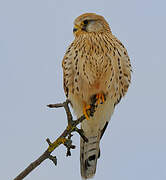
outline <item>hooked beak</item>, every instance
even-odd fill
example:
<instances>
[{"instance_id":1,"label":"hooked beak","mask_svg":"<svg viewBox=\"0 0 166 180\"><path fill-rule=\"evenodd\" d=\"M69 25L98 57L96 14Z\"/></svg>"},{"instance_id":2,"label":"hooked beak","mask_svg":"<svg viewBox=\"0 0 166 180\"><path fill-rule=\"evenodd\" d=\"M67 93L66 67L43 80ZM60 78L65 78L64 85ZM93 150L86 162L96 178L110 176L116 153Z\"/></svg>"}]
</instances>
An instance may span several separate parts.
<instances>
[{"instance_id":1,"label":"hooked beak","mask_svg":"<svg viewBox=\"0 0 166 180\"><path fill-rule=\"evenodd\" d=\"M77 30L81 30L81 29L78 25L74 25L73 32L74 34Z\"/></svg>"},{"instance_id":2,"label":"hooked beak","mask_svg":"<svg viewBox=\"0 0 166 180\"><path fill-rule=\"evenodd\" d=\"M78 29L74 27L73 29L73 33L77 31Z\"/></svg>"}]
</instances>

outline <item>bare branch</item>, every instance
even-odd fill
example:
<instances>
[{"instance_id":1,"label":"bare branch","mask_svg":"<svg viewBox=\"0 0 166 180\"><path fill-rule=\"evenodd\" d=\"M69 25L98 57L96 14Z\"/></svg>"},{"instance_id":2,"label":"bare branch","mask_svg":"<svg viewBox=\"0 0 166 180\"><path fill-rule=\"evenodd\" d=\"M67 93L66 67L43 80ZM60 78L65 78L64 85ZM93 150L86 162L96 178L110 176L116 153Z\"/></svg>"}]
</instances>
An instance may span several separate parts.
<instances>
[{"instance_id":1,"label":"bare branch","mask_svg":"<svg viewBox=\"0 0 166 180\"><path fill-rule=\"evenodd\" d=\"M70 156L71 154L70 149L74 149L75 147L72 143L71 136L72 138L72 132L77 132L87 143L88 139L85 136L83 131L82 130L75 127L85 119L85 117L84 115L77 119L78 120L73 120L73 117L70 110L69 105L70 101L68 100L65 101L65 102L57 104L52 104L46 105L50 108L56 108L63 107L65 110L67 116L68 124L66 128L60 136L52 143L48 137L46 140L49 146L47 150L37 159L33 162L18 175L14 180L21 180L25 177L33 170L43 162L44 160L49 159L56 165L57 165L57 160L56 156L52 156L51 154L59 145L64 144L67 148L67 154L65 155ZM92 113L94 113L94 109L92 109Z\"/></svg>"},{"instance_id":2,"label":"bare branch","mask_svg":"<svg viewBox=\"0 0 166 180\"><path fill-rule=\"evenodd\" d=\"M70 110L69 105L70 101L68 100L64 101L66 102L56 104L52 104L46 105L50 108L56 108L63 107L65 110L67 116L68 124L66 128L60 136L52 143L48 137L46 140L49 146L47 150L37 159L33 162L17 176L14 180L21 180L25 177L34 169L41 164L44 160L49 159L56 165L57 165L57 160L56 156L52 156L51 154L59 145L63 144L67 149L67 156L71 156L71 152L70 151L71 149L75 149L75 147L72 143L71 136L72 138L72 132L76 132L83 138L85 142L88 142L88 140L84 134L83 130L82 129L78 129L77 126L80 123L85 119L86 119L84 115L83 115L79 118L77 120L73 120L73 117ZM95 105L96 101L94 99L94 102L92 101L90 112L90 116L93 116L97 106Z\"/></svg>"},{"instance_id":3,"label":"bare branch","mask_svg":"<svg viewBox=\"0 0 166 180\"><path fill-rule=\"evenodd\" d=\"M49 155L47 151L45 151L38 159L33 162L24 170L13 180L21 180L26 176L34 169L38 166L46 159L50 156Z\"/></svg>"}]
</instances>

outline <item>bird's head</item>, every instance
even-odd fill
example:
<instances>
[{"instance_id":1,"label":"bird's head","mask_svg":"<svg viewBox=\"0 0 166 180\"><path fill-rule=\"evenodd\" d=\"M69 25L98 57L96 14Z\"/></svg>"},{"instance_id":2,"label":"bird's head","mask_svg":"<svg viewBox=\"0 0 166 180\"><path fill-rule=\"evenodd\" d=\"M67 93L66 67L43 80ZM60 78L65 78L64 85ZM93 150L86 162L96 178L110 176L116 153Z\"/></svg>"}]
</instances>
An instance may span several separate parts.
<instances>
[{"instance_id":1,"label":"bird's head","mask_svg":"<svg viewBox=\"0 0 166 180\"><path fill-rule=\"evenodd\" d=\"M94 13L86 13L81 15L75 19L74 24L73 32L76 37L83 33L89 33L94 32L98 33L108 31L110 32L111 31L109 26L105 19L101 16Z\"/></svg>"}]
</instances>

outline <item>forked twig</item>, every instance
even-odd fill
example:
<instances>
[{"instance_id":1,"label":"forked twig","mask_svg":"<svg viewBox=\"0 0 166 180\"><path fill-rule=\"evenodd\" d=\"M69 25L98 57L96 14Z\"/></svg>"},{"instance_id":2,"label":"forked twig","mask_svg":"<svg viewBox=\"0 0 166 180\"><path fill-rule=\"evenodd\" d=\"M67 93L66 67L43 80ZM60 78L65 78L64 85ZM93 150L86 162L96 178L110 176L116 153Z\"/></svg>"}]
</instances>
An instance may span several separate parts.
<instances>
[{"instance_id":1,"label":"forked twig","mask_svg":"<svg viewBox=\"0 0 166 180\"><path fill-rule=\"evenodd\" d=\"M56 156L52 156L51 154L59 145L64 144L67 148L67 154L65 155L70 156L71 154L70 149L74 149L75 147L76 146L72 145L72 141L71 139L72 135L71 133L75 131L76 132L87 142L88 140L85 136L83 131L82 130L77 128L77 125L82 122L85 118L85 116L83 115L79 118L77 120L73 120L73 117L70 110L69 105L70 101L68 100L65 101L65 102L57 104L52 104L46 105L50 108L56 108L63 107L65 110L67 116L68 124L66 128L63 132L53 143L47 138L46 140L49 146L47 150L37 159L33 162L18 175L14 180L21 180L25 177L34 169L41 164L44 160L49 159L56 165L57 165L57 160Z\"/></svg>"}]
</instances>

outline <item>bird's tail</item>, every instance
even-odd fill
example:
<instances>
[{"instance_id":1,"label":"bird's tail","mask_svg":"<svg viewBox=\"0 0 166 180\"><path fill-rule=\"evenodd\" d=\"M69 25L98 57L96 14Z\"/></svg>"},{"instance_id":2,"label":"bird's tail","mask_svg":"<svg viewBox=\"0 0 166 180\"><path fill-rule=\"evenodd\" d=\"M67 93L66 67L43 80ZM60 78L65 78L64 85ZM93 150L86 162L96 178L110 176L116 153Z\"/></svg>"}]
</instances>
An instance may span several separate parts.
<instances>
[{"instance_id":1,"label":"bird's tail","mask_svg":"<svg viewBox=\"0 0 166 180\"><path fill-rule=\"evenodd\" d=\"M86 138L88 138L88 142L85 142L81 137L80 142L80 163L81 175L83 179L92 178L95 174L96 170L97 160L99 156L100 152L99 146L100 138L100 134L99 134L95 136L90 136Z\"/></svg>"}]
</instances>

